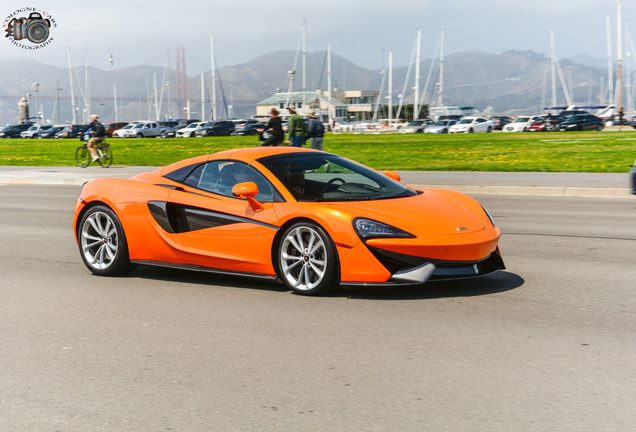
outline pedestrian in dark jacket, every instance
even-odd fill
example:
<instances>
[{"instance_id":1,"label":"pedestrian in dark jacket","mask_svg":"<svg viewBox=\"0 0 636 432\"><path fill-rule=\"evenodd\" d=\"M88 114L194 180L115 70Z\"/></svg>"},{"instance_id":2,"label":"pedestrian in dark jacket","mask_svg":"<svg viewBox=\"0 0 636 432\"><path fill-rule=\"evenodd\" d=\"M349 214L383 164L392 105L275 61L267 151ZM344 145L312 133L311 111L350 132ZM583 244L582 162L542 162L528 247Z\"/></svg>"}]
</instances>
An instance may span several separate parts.
<instances>
[{"instance_id":1,"label":"pedestrian in dark jacket","mask_svg":"<svg viewBox=\"0 0 636 432\"><path fill-rule=\"evenodd\" d=\"M324 126L321 121L317 118L313 112L308 115L309 119L308 130L308 136L311 140L311 149L321 150L323 149L324 131Z\"/></svg>"},{"instance_id":2,"label":"pedestrian in dark jacket","mask_svg":"<svg viewBox=\"0 0 636 432\"><path fill-rule=\"evenodd\" d=\"M275 108L271 108L270 113L271 117L268 123L264 129L256 129L260 133L266 133L270 136L264 138L262 146L277 146L283 143L284 139L284 132L282 126L282 121L279 115L279 111Z\"/></svg>"}]
</instances>

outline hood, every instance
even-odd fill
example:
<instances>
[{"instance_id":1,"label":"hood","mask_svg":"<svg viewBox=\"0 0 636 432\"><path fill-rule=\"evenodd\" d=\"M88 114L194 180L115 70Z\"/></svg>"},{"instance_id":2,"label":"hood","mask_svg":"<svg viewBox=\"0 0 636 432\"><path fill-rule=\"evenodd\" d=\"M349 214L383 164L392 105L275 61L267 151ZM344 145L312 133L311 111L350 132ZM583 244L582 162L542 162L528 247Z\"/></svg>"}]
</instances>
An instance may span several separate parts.
<instances>
[{"instance_id":1,"label":"hood","mask_svg":"<svg viewBox=\"0 0 636 432\"><path fill-rule=\"evenodd\" d=\"M427 234L462 234L481 231L485 228L486 215L478 202L466 195L453 191L438 189L426 189L419 195L401 198L372 201L364 201L331 203L330 205L341 209L349 213L354 217L365 217L389 224L406 231L417 236L423 236Z\"/></svg>"}]
</instances>

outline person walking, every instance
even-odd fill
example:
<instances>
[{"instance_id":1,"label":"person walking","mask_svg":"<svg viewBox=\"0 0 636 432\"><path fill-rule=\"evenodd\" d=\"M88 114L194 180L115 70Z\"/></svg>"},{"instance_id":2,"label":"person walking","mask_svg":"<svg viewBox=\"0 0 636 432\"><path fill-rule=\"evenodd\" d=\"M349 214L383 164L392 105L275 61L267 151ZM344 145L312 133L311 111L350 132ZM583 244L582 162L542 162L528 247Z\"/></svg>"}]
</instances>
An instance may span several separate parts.
<instances>
[{"instance_id":1,"label":"person walking","mask_svg":"<svg viewBox=\"0 0 636 432\"><path fill-rule=\"evenodd\" d=\"M293 106L288 106L288 110L291 115L289 119L289 130L288 130L290 142L293 147L302 147L304 143L305 139L306 130L303 118L298 114Z\"/></svg>"},{"instance_id":2,"label":"person walking","mask_svg":"<svg viewBox=\"0 0 636 432\"><path fill-rule=\"evenodd\" d=\"M311 140L311 148L317 150L323 150L324 130L325 130L324 126L321 121L317 118L313 112L308 115L309 119L308 130L308 136Z\"/></svg>"},{"instance_id":3,"label":"person walking","mask_svg":"<svg viewBox=\"0 0 636 432\"><path fill-rule=\"evenodd\" d=\"M263 140L262 146L277 146L283 143L284 139L284 132L282 126L282 121L279 115L279 111L273 107L270 111L271 118L268 123L264 129L257 129L258 132L262 134L267 133L270 135Z\"/></svg>"}]
</instances>

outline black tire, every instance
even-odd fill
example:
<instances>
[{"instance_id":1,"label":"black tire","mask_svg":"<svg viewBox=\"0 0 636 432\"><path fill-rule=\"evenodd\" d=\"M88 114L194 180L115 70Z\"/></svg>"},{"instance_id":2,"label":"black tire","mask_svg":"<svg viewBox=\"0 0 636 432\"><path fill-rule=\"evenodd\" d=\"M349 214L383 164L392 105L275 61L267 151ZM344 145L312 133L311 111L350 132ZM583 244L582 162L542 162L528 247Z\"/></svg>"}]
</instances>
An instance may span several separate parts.
<instances>
[{"instance_id":1,"label":"black tire","mask_svg":"<svg viewBox=\"0 0 636 432\"><path fill-rule=\"evenodd\" d=\"M102 145L104 146L100 146L101 157L98 161L101 167L106 168L110 167L112 163L112 152L109 145Z\"/></svg>"},{"instance_id":2,"label":"black tire","mask_svg":"<svg viewBox=\"0 0 636 432\"><path fill-rule=\"evenodd\" d=\"M127 273L135 267L130 261L127 243L123 228L117 216L109 207L102 205L96 205L85 212L78 226L78 240L81 256L86 266L92 273L103 276L115 276Z\"/></svg>"},{"instance_id":3,"label":"black tire","mask_svg":"<svg viewBox=\"0 0 636 432\"><path fill-rule=\"evenodd\" d=\"M89 166L91 159L91 155L86 146L85 145L81 145L77 147L75 154L76 161L77 165L83 168Z\"/></svg>"},{"instance_id":4,"label":"black tire","mask_svg":"<svg viewBox=\"0 0 636 432\"><path fill-rule=\"evenodd\" d=\"M312 222L304 221L294 224L285 230L278 246L278 250L274 255L276 259L276 266L280 278L294 293L304 295L318 295L323 294L337 287L339 283L339 274L337 254L334 243L322 227Z\"/></svg>"},{"instance_id":5,"label":"black tire","mask_svg":"<svg viewBox=\"0 0 636 432\"><path fill-rule=\"evenodd\" d=\"M136 136L138 138L144 138L144 135L141 133L137 133Z\"/></svg>"}]
</instances>

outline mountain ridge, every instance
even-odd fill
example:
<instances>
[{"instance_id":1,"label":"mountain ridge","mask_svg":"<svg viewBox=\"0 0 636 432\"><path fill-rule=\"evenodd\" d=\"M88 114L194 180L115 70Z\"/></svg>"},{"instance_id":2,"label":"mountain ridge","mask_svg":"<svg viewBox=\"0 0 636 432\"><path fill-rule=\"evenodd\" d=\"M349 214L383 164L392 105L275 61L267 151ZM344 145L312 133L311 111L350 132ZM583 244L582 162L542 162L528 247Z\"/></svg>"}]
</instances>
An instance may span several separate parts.
<instances>
[{"instance_id":1,"label":"mountain ridge","mask_svg":"<svg viewBox=\"0 0 636 432\"><path fill-rule=\"evenodd\" d=\"M444 58L444 103L451 105L471 105L482 111L512 115L537 113L551 100L550 61L545 55L531 51L510 50L499 54L477 51L449 55ZM86 93L91 94L91 109L107 121L114 121L114 104L116 91L119 121L131 121L143 118L154 118L158 104L162 106L162 118L168 114L167 106L174 105L176 94L176 73L174 69L151 65L139 65L106 70L93 67L73 67L74 97L77 108ZM279 91L286 92L289 87L289 72L297 61L293 91L301 91L303 80L302 62L295 51L283 50L263 54L247 62L217 69L217 107L222 116L248 117L254 114L256 103ZM0 85L0 125L17 121L17 103L23 95L30 94L32 104L39 102L45 117L55 123L69 123L72 116L69 90L70 80L68 68L43 64L32 60L3 60L4 77ZM598 103L602 78L606 73L604 69L563 59L560 64L577 104ZM382 71L363 68L338 55L332 55L332 85L341 90L379 90L382 85ZM326 51L307 53L306 91L327 88ZM401 94L406 104L414 102L414 73L407 65L393 69L393 105L397 106ZM433 92L439 79L435 58L421 61L420 93L427 87L429 91L419 103L438 100ZM188 95L192 117L199 118L201 102L201 75L187 76ZM203 75L207 118L211 111L209 106L211 75L209 71ZM558 103L564 105L565 99L559 82ZM170 117L186 117L178 114L173 106ZM83 109L76 108L76 116L82 118ZM32 84L36 82L40 84L36 95ZM405 78L410 71L410 77L405 87ZM581 57L582 62L595 59ZM90 85L86 86L87 72ZM385 83L384 96L388 87Z\"/></svg>"}]
</instances>

